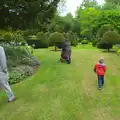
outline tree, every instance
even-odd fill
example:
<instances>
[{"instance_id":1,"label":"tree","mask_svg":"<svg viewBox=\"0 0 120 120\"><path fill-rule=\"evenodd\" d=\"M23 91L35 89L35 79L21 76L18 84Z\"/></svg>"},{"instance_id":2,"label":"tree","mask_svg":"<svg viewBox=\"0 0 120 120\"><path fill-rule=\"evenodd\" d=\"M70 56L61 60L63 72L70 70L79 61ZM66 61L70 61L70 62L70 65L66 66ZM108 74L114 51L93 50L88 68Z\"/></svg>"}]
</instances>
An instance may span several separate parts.
<instances>
[{"instance_id":1,"label":"tree","mask_svg":"<svg viewBox=\"0 0 120 120\"><path fill-rule=\"evenodd\" d=\"M105 3L110 3L118 5L120 5L120 0L104 0L107 2Z\"/></svg>"},{"instance_id":2,"label":"tree","mask_svg":"<svg viewBox=\"0 0 120 120\"><path fill-rule=\"evenodd\" d=\"M0 2L0 24L0 28L3 28L7 26L11 26L13 28L18 29L32 28L39 27L39 29L45 30L46 25L48 24L53 17L57 9L57 6L60 0L29 0L4 0Z\"/></svg>"},{"instance_id":3,"label":"tree","mask_svg":"<svg viewBox=\"0 0 120 120\"><path fill-rule=\"evenodd\" d=\"M97 8L98 4L96 0L83 0L81 7L82 9L91 8Z\"/></svg>"},{"instance_id":4,"label":"tree","mask_svg":"<svg viewBox=\"0 0 120 120\"><path fill-rule=\"evenodd\" d=\"M93 28L94 26L94 22L93 21L99 16L100 12L101 11L94 9L96 8L88 8L84 9L78 8L76 12L76 19L79 21L80 25L80 33L82 38L84 39L85 38L89 40L92 39L92 38L94 34Z\"/></svg>"},{"instance_id":5,"label":"tree","mask_svg":"<svg viewBox=\"0 0 120 120\"><path fill-rule=\"evenodd\" d=\"M118 31L119 34L120 32L120 19L119 15L120 17L120 12L117 10L103 10L105 11L101 11L99 15L100 16L98 16L94 19L92 23L93 23L92 26L92 33L93 31L96 36L100 28L104 25L108 24L112 26L112 27Z\"/></svg>"}]
</instances>

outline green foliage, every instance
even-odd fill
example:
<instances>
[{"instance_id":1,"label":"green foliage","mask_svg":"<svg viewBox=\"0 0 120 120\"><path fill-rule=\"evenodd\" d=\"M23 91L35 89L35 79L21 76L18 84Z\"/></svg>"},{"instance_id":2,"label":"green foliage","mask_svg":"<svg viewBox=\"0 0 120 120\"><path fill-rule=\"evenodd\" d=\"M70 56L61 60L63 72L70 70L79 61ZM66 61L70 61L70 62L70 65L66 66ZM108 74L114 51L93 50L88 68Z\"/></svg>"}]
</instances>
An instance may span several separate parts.
<instances>
[{"instance_id":1,"label":"green foliage","mask_svg":"<svg viewBox=\"0 0 120 120\"><path fill-rule=\"evenodd\" d=\"M92 40L92 36L94 35L96 31L93 31L94 26L95 26L93 21L99 16L100 12L100 10L94 8L88 7L87 7L84 9L82 9L81 7L77 9L76 14L76 19L79 20L80 24L80 34L83 40L85 38L89 40Z\"/></svg>"},{"instance_id":2,"label":"green foliage","mask_svg":"<svg viewBox=\"0 0 120 120\"><path fill-rule=\"evenodd\" d=\"M93 40L92 42L92 46L95 47L96 46L98 41L97 40Z\"/></svg>"},{"instance_id":3,"label":"green foliage","mask_svg":"<svg viewBox=\"0 0 120 120\"><path fill-rule=\"evenodd\" d=\"M5 32L3 36L3 39L8 42L11 42L13 39L13 34L10 32Z\"/></svg>"},{"instance_id":4,"label":"green foliage","mask_svg":"<svg viewBox=\"0 0 120 120\"><path fill-rule=\"evenodd\" d=\"M118 51L117 49L117 54L120 55L120 48Z\"/></svg>"},{"instance_id":5,"label":"green foliage","mask_svg":"<svg viewBox=\"0 0 120 120\"><path fill-rule=\"evenodd\" d=\"M105 10L107 11L103 10L105 11L101 11L99 15L96 19L93 20L93 33L94 31L96 35L97 33L102 26L106 24L110 25L111 26L120 33L120 16L119 18L120 14L120 11L116 10Z\"/></svg>"},{"instance_id":6,"label":"green foliage","mask_svg":"<svg viewBox=\"0 0 120 120\"><path fill-rule=\"evenodd\" d=\"M20 62L22 64L32 66L36 66L40 65L40 62L34 57L24 57L26 58L22 58Z\"/></svg>"},{"instance_id":7,"label":"green foliage","mask_svg":"<svg viewBox=\"0 0 120 120\"><path fill-rule=\"evenodd\" d=\"M65 39L63 34L58 32L53 32L55 33L51 33L50 38L49 36L50 45L54 45L58 47L61 46Z\"/></svg>"},{"instance_id":8,"label":"green foliage","mask_svg":"<svg viewBox=\"0 0 120 120\"><path fill-rule=\"evenodd\" d=\"M32 76L33 75L35 71L34 71L33 67L27 66L28 65L24 65L17 67L25 72L24 73L25 77L30 76Z\"/></svg>"},{"instance_id":9,"label":"green foliage","mask_svg":"<svg viewBox=\"0 0 120 120\"><path fill-rule=\"evenodd\" d=\"M29 45L35 48L48 48L49 44L49 33L45 33L45 35L43 32L39 32L35 35L30 35L26 40L26 41L28 44Z\"/></svg>"},{"instance_id":10,"label":"green foliage","mask_svg":"<svg viewBox=\"0 0 120 120\"><path fill-rule=\"evenodd\" d=\"M108 49L108 52L111 48L112 50L113 45L111 44L106 43L101 41L101 42L98 43L97 46L99 49Z\"/></svg>"},{"instance_id":11,"label":"green foliage","mask_svg":"<svg viewBox=\"0 0 120 120\"><path fill-rule=\"evenodd\" d=\"M47 25L49 24L51 19L53 18L55 13L57 9L57 6L60 0L51 0L53 1L47 0L32 0L30 1L22 0L16 1L18 0L5 0L1 2L0 3L0 17L1 15L0 24L0 28L4 28L10 26L13 28L18 29L34 28L38 28L42 30L43 30L47 29Z\"/></svg>"},{"instance_id":12,"label":"green foliage","mask_svg":"<svg viewBox=\"0 0 120 120\"><path fill-rule=\"evenodd\" d=\"M102 40L109 44L116 44L120 43L120 38L119 34L115 31L109 31L104 34L102 39L104 39Z\"/></svg>"},{"instance_id":13,"label":"green foliage","mask_svg":"<svg viewBox=\"0 0 120 120\"><path fill-rule=\"evenodd\" d=\"M18 83L25 78L25 75L23 70L19 68L13 68L9 74L9 82L10 84L14 84Z\"/></svg>"},{"instance_id":14,"label":"green foliage","mask_svg":"<svg viewBox=\"0 0 120 120\"><path fill-rule=\"evenodd\" d=\"M83 40L82 39L81 44L88 44L88 41L87 40Z\"/></svg>"},{"instance_id":15,"label":"green foliage","mask_svg":"<svg viewBox=\"0 0 120 120\"><path fill-rule=\"evenodd\" d=\"M68 39L69 40L70 40L72 46L77 46L78 42L77 38L78 40L77 35L78 34L71 32L73 31L68 31L68 34L67 32L66 36Z\"/></svg>"},{"instance_id":16,"label":"green foliage","mask_svg":"<svg viewBox=\"0 0 120 120\"><path fill-rule=\"evenodd\" d=\"M99 31L98 34L99 37L102 38L104 34L105 33L109 31L112 31L113 29L111 25L107 24L106 24L102 26Z\"/></svg>"},{"instance_id":17,"label":"green foliage","mask_svg":"<svg viewBox=\"0 0 120 120\"><path fill-rule=\"evenodd\" d=\"M10 84L14 84L19 83L19 82L25 80L23 79L29 76L32 76L34 73L34 71L32 67L26 66L17 66L19 67L12 68L10 72L9 73L9 82Z\"/></svg>"},{"instance_id":18,"label":"green foliage","mask_svg":"<svg viewBox=\"0 0 120 120\"><path fill-rule=\"evenodd\" d=\"M49 44L49 36L48 38L49 34L48 36L49 33L44 34L43 32L38 32L36 36L37 38L37 40L39 40L42 48L48 48Z\"/></svg>"}]
</instances>

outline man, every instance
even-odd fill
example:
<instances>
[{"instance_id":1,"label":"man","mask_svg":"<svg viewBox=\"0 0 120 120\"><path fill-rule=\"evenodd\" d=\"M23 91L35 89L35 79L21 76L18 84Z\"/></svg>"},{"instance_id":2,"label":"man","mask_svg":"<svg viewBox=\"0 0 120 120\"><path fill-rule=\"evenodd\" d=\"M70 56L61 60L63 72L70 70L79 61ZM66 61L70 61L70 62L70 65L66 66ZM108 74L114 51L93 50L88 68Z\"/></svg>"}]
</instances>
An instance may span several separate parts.
<instances>
[{"instance_id":1,"label":"man","mask_svg":"<svg viewBox=\"0 0 120 120\"><path fill-rule=\"evenodd\" d=\"M16 98L13 93L9 85L8 80L8 73L7 69L6 58L5 53L3 47L0 46L0 87L4 88L8 97L8 102L12 102L16 100Z\"/></svg>"},{"instance_id":2,"label":"man","mask_svg":"<svg viewBox=\"0 0 120 120\"><path fill-rule=\"evenodd\" d=\"M71 62L71 44L69 40L66 40L63 45L62 49L61 58L61 62L66 61L69 65Z\"/></svg>"}]
</instances>

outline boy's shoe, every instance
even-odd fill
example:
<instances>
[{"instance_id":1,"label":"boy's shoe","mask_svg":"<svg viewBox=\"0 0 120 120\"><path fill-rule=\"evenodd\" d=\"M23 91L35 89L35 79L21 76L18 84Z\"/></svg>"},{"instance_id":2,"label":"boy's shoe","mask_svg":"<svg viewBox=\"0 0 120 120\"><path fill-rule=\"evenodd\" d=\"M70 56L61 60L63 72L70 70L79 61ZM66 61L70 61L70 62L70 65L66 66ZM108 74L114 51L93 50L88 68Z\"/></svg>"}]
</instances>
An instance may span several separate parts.
<instances>
[{"instance_id":1,"label":"boy's shoe","mask_svg":"<svg viewBox=\"0 0 120 120\"><path fill-rule=\"evenodd\" d=\"M101 88L98 88L98 90L101 90Z\"/></svg>"},{"instance_id":2,"label":"boy's shoe","mask_svg":"<svg viewBox=\"0 0 120 120\"><path fill-rule=\"evenodd\" d=\"M16 101L16 95L11 101L7 101L10 103Z\"/></svg>"}]
</instances>

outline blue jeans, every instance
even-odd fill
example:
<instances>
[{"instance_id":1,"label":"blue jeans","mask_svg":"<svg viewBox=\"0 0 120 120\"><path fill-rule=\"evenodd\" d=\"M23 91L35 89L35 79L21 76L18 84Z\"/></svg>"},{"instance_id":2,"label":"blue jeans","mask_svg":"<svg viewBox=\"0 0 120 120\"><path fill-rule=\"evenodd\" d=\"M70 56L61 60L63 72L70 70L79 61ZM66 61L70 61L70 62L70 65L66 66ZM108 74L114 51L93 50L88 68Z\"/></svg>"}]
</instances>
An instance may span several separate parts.
<instances>
[{"instance_id":1,"label":"blue jeans","mask_svg":"<svg viewBox=\"0 0 120 120\"><path fill-rule=\"evenodd\" d=\"M14 95L12 91L8 82L6 82L2 84L5 90L8 97L9 101L12 101L14 99Z\"/></svg>"},{"instance_id":2,"label":"blue jeans","mask_svg":"<svg viewBox=\"0 0 120 120\"><path fill-rule=\"evenodd\" d=\"M98 88L101 88L104 84L104 76L103 75L99 75L98 78Z\"/></svg>"}]
</instances>

